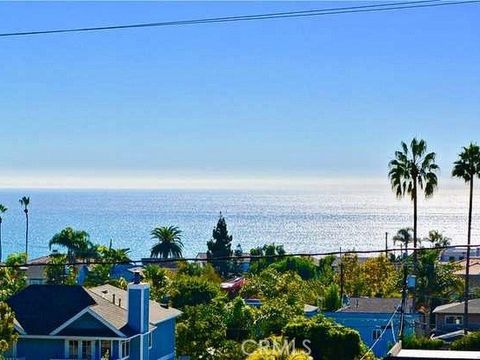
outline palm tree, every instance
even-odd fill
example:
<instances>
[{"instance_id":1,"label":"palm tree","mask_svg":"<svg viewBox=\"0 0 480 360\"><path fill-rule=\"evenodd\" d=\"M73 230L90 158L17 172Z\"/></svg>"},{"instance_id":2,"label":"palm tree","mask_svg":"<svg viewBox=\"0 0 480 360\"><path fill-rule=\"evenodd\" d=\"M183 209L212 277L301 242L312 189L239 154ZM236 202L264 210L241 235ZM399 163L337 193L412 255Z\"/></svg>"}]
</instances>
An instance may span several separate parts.
<instances>
[{"instance_id":1,"label":"palm tree","mask_svg":"<svg viewBox=\"0 0 480 360\"><path fill-rule=\"evenodd\" d=\"M24 212L26 217L26 222L25 241L25 252L27 260L28 260L28 237L29 223L28 210L28 206L30 203L30 198L25 196L23 196L19 201L20 205L24 208Z\"/></svg>"},{"instance_id":2,"label":"palm tree","mask_svg":"<svg viewBox=\"0 0 480 360\"><path fill-rule=\"evenodd\" d=\"M452 171L452 176L456 177L463 178L465 182L469 184L470 191L469 198L468 226L467 233L467 245L471 245L471 228L472 218L473 196L473 186L475 177L480 178L480 149L478 145L471 143L468 147L464 147L462 152L459 155L459 159L454 162L454 167ZM464 315L464 330L467 331L468 327L468 309L469 287L469 278L470 256L470 249L468 246L467 250L465 284L465 291L464 298L465 296Z\"/></svg>"},{"instance_id":3,"label":"palm tree","mask_svg":"<svg viewBox=\"0 0 480 360\"><path fill-rule=\"evenodd\" d=\"M170 257L175 258L182 257L183 244L181 240L181 230L177 227L173 226L156 227L151 233L152 239L158 240L158 243L154 245L151 250L151 257L161 257L165 259Z\"/></svg>"},{"instance_id":4,"label":"palm tree","mask_svg":"<svg viewBox=\"0 0 480 360\"><path fill-rule=\"evenodd\" d=\"M50 250L55 245L66 248L67 250L67 256L70 262L74 262L79 258L88 260L98 258L98 247L91 242L89 238L89 234L87 232L80 230L76 230L70 227L68 227L53 236L49 243Z\"/></svg>"},{"instance_id":5,"label":"palm tree","mask_svg":"<svg viewBox=\"0 0 480 360\"><path fill-rule=\"evenodd\" d=\"M2 260L2 217L1 215L7 211L7 208L2 204L0 204L0 264Z\"/></svg>"},{"instance_id":6,"label":"palm tree","mask_svg":"<svg viewBox=\"0 0 480 360\"><path fill-rule=\"evenodd\" d=\"M413 258L415 273L417 269L417 242L418 238L417 233L417 211L418 189L422 190L427 198L432 196L438 184L438 179L436 173L439 169L435 161L436 154L433 152L427 153L427 147L426 142L422 139L418 140L413 138L409 148L405 142L401 142L401 150L395 152L395 159L391 160L389 164L390 170L388 174L392 188L398 198L409 196L413 202L414 207L413 212L413 241L414 249Z\"/></svg>"},{"instance_id":7,"label":"palm tree","mask_svg":"<svg viewBox=\"0 0 480 360\"><path fill-rule=\"evenodd\" d=\"M426 241L430 242L433 246L437 248L440 247L445 247L450 245L451 241L451 239L447 237L440 232L436 230L430 230L429 233L428 237L424 238L424 241Z\"/></svg>"},{"instance_id":8,"label":"palm tree","mask_svg":"<svg viewBox=\"0 0 480 360\"><path fill-rule=\"evenodd\" d=\"M393 238L394 243L400 242L400 243L404 244L406 250L407 248L408 250L408 244L413 242L413 229L409 227L407 228L401 228ZM408 253L407 249L405 253Z\"/></svg>"}]
</instances>

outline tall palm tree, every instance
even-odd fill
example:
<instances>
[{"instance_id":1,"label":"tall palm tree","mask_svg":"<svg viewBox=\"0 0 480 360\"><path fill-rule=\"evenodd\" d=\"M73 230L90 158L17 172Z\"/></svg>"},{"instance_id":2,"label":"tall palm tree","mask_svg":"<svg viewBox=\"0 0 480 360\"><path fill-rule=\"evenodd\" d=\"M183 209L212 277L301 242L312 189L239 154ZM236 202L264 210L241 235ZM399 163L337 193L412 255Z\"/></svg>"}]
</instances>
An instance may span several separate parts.
<instances>
[{"instance_id":1,"label":"tall palm tree","mask_svg":"<svg viewBox=\"0 0 480 360\"><path fill-rule=\"evenodd\" d=\"M424 241L426 241L430 242L433 246L437 248L440 247L445 247L450 245L451 241L451 239L442 233L437 230L433 230L429 231L428 237L424 238Z\"/></svg>"},{"instance_id":2,"label":"tall palm tree","mask_svg":"<svg viewBox=\"0 0 480 360\"><path fill-rule=\"evenodd\" d=\"M414 237L413 236L413 229L409 227L407 228L401 228L393 238L394 243L400 242L400 243L404 244L406 250L407 248L408 250L408 244L413 242ZM406 253L408 252L407 250Z\"/></svg>"},{"instance_id":3,"label":"tall palm tree","mask_svg":"<svg viewBox=\"0 0 480 360\"><path fill-rule=\"evenodd\" d=\"M467 244L471 245L471 228L472 218L473 196L474 177L480 178L480 148L478 145L471 143L468 147L464 147L462 152L459 155L459 159L454 162L454 167L452 171L452 176L456 177L463 178L466 183L469 183L469 202L468 219L467 240ZM466 333L468 327L468 309L469 287L469 278L470 256L470 248L467 248L465 283L465 292L464 296L465 300L464 311L464 328Z\"/></svg>"},{"instance_id":4,"label":"tall palm tree","mask_svg":"<svg viewBox=\"0 0 480 360\"><path fill-rule=\"evenodd\" d=\"M30 198L25 196L23 196L19 201L20 205L24 208L24 212L26 217L26 221L25 240L25 253L28 261L28 238L29 224L28 207L30 203Z\"/></svg>"},{"instance_id":5,"label":"tall palm tree","mask_svg":"<svg viewBox=\"0 0 480 360\"><path fill-rule=\"evenodd\" d=\"M173 258L177 258L182 257L183 244L181 240L181 235L182 231L177 227L173 226L163 227L157 227L153 229L151 233L152 239L158 240L158 243L152 246L151 251L151 257L161 257L165 259L170 257Z\"/></svg>"},{"instance_id":6,"label":"tall palm tree","mask_svg":"<svg viewBox=\"0 0 480 360\"><path fill-rule=\"evenodd\" d=\"M395 158L388 163L390 169L388 174L392 188L398 198L409 196L413 202L414 207L413 212L413 244L414 248L413 259L415 273L417 269L417 242L418 238L417 233L417 204L419 189L423 191L426 197L432 196L438 184L438 179L436 173L439 169L435 161L436 154L432 152L427 153L427 143L422 139L418 140L413 138L409 147L405 142L401 142L401 150L395 152Z\"/></svg>"},{"instance_id":7,"label":"tall palm tree","mask_svg":"<svg viewBox=\"0 0 480 360\"><path fill-rule=\"evenodd\" d=\"M0 264L2 260L2 214L6 212L7 210L7 208L2 204L0 204Z\"/></svg>"},{"instance_id":8,"label":"tall palm tree","mask_svg":"<svg viewBox=\"0 0 480 360\"><path fill-rule=\"evenodd\" d=\"M73 262L77 259L82 259L89 260L98 257L98 247L91 242L87 232L80 230L76 230L70 227L68 227L53 236L49 243L50 250L55 245L62 247L67 249L67 256L69 261Z\"/></svg>"}]
</instances>

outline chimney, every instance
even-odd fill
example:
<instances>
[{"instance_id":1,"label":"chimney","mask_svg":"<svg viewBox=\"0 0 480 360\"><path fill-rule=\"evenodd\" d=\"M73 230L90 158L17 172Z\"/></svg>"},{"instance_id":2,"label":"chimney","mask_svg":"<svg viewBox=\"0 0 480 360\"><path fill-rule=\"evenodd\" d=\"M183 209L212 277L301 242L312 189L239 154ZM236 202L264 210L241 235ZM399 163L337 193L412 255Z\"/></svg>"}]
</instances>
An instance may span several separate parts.
<instances>
[{"instance_id":1,"label":"chimney","mask_svg":"<svg viewBox=\"0 0 480 360\"><path fill-rule=\"evenodd\" d=\"M129 284L127 289L128 293L128 324L130 328L136 332L143 334L148 332L149 328L149 284L141 283L140 278L140 273L136 272L135 271L133 283Z\"/></svg>"},{"instance_id":2,"label":"chimney","mask_svg":"<svg viewBox=\"0 0 480 360\"><path fill-rule=\"evenodd\" d=\"M112 294L112 303L115 304L115 294Z\"/></svg>"},{"instance_id":3,"label":"chimney","mask_svg":"<svg viewBox=\"0 0 480 360\"><path fill-rule=\"evenodd\" d=\"M123 299L119 298L118 301L118 306L121 307L121 300Z\"/></svg>"}]
</instances>

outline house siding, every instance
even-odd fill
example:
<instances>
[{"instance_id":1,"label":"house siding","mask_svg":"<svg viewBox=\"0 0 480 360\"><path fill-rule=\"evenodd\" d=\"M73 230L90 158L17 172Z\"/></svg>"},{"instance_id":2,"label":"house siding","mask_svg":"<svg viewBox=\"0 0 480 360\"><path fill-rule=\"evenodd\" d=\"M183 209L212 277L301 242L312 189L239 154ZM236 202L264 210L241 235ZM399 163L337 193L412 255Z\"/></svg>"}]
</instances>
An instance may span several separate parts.
<instances>
[{"instance_id":1,"label":"house siding","mask_svg":"<svg viewBox=\"0 0 480 360\"><path fill-rule=\"evenodd\" d=\"M149 349L149 359L152 360L162 359L166 359L168 355L175 353L175 319L171 319L155 325L158 327L153 331L153 345L151 349ZM148 345L148 339L146 339L147 347Z\"/></svg>"},{"instance_id":2,"label":"house siding","mask_svg":"<svg viewBox=\"0 0 480 360\"><path fill-rule=\"evenodd\" d=\"M445 333L451 332L463 329L463 324L458 325L454 324L446 324L445 318L448 316L462 316L463 318L464 313L451 313L453 314L439 313L441 314L436 314L435 318L436 322L436 332L440 334ZM469 314L469 330L480 330L480 314Z\"/></svg>"},{"instance_id":3,"label":"house siding","mask_svg":"<svg viewBox=\"0 0 480 360\"><path fill-rule=\"evenodd\" d=\"M390 319L392 315L391 313L364 313L342 312L328 312L323 314L340 324L358 331L364 343L370 348L375 342L373 335L374 330L378 330L382 331ZM377 343L373 349L376 356L381 357L386 355L390 347L398 340L398 336L400 324L400 314L397 314L393 320L393 328L388 328L381 339ZM410 315L406 315L406 322L405 334L413 333L414 329L413 322L419 318L419 316Z\"/></svg>"},{"instance_id":4,"label":"house siding","mask_svg":"<svg viewBox=\"0 0 480 360\"><path fill-rule=\"evenodd\" d=\"M51 339L53 340L45 339L28 339L22 338L17 342L16 349L16 358L25 358L25 360L40 360L61 359L65 359L65 344L64 340L60 339Z\"/></svg>"}]
</instances>

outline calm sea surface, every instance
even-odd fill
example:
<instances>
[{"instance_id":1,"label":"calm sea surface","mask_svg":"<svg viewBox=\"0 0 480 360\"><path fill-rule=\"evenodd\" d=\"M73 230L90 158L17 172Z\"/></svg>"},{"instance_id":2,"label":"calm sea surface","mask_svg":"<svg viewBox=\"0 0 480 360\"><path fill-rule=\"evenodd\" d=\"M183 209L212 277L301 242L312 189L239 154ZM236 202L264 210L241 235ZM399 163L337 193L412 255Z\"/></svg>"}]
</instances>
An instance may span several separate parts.
<instances>
[{"instance_id":1,"label":"calm sea surface","mask_svg":"<svg viewBox=\"0 0 480 360\"><path fill-rule=\"evenodd\" d=\"M269 242L283 243L288 252L317 252L344 249L368 249L383 248L385 232L392 234L401 227L411 225L411 203L407 200L396 200L387 185L326 185L313 191L187 191L93 190L0 190L0 201L10 209L4 214L3 231L4 254L24 250L24 215L18 202L19 197L27 195L31 196L30 219L30 258L49 253L48 242L52 235L67 226L86 230L97 243L107 244L112 238L115 247L129 247L133 258L147 256L153 243L149 234L152 228L158 225L176 225L184 231L185 256L194 256L197 252L204 251L220 211L225 215L230 232L234 239L234 246L240 243L244 250ZM457 243L466 243L467 190L461 185L441 188L432 200L420 201L419 216L419 232L423 238L431 228L443 231ZM473 243L480 243L480 209L474 212Z\"/></svg>"}]
</instances>

